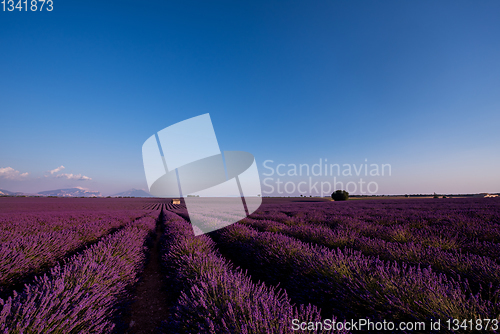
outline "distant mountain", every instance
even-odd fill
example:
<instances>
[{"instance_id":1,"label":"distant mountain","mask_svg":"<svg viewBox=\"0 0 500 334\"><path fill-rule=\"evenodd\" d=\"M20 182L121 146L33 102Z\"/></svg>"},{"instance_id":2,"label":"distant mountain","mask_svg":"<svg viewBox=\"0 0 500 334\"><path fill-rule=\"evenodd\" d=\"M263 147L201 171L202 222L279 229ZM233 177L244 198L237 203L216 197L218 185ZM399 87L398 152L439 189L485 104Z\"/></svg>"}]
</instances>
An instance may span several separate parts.
<instances>
[{"instance_id":1,"label":"distant mountain","mask_svg":"<svg viewBox=\"0 0 500 334\"><path fill-rule=\"evenodd\" d=\"M6 190L0 189L0 196L12 196L21 195L24 193L20 192L13 192Z\"/></svg>"},{"instance_id":2,"label":"distant mountain","mask_svg":"<svg viewBox=\"0 0 500 334\"><path fill-rule=\"evenodd\" d=\"M46 191L39 192L38 195L46 196L69 197L102 197L102 196L99 191L92 191L84 189L84 188L77 187L75 188L61 189Z\"/></svg>"},{"instance_id":3,"label":"distant mountain","mask_svg":"<svg viewBox=\"0 0 500 334\"><path fill-rule=\"evenodd\" d=\"M112 195L114 197L119 197L117 196L126 197L153 197L152 195L145 191L144 190L132 188L132 189L119 193Z\"/></svg>"},{"instance_id":4,"label":"distant mountain","mask_svg":"<svg viewBox=\"0 0 500 334\"><path fill-rule=\"evenodd\" d=\"M13 195L13 193L9 191L1 189L0 190L0 195Z\"/></svg>"}]
</instances>

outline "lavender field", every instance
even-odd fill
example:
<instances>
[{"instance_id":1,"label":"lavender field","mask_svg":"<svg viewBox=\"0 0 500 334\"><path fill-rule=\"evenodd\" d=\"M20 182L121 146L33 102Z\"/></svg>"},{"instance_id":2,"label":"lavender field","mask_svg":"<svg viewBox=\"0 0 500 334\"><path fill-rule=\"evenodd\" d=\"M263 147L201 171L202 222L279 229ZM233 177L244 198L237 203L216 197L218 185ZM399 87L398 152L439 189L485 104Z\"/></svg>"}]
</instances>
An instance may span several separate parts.
<instances>
[{"instance_id":1,"label":"lavender field","mask_svg":"<svg viewBox=\"0 0 500 334\"><path fill-rule=\"evenodd\" d=\"M194 236L185 205L172 205L168 199L98 198L6 198L0 198L0 332L5 333L354 333L458 333L477 332L500 333L500 200L495 198L365 200L336 202L322 200L266 199L258 211L240 222L205 235ZM360 319L373 324L372 328L351 326ZM424 323L426 327L398 328L402 324ZM393 323L396 328L378 328L384 321ZM440 329L430 327L439 322Z\"/></svg>"}]
</instances>

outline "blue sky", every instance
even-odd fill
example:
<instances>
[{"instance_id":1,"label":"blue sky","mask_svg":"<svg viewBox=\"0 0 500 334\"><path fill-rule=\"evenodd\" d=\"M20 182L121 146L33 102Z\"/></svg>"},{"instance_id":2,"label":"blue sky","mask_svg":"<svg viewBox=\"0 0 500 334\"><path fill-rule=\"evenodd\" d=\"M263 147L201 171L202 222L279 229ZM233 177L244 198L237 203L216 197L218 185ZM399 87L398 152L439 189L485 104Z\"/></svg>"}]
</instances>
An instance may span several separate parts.
<instances>
[{"instance_id":1,"label":"blue sky","mask_svg":"<svg viewBox=\"0 0 500 334\"><path fill-rule=\"evenodd\" d=\"M167 126L209 112L222 150L243 150L255 155L260 174L267 172L262 164L266 159L278 164L315 164L321 159L340 164L391 164L392 176L367 178L378 183L378 194L500 192L500 131L500 1L350 1L340 0L311 2L289 1L214 2L126 1L55 2L53 12L0 12L0 189L32 192L77 186L110 194L133 188L147 188L140 147L148 137ZM291 176L290 181L299 182L307 178ZM53 173L48 172L61 166L65 168Z\"/></svg>"}]
</instances>

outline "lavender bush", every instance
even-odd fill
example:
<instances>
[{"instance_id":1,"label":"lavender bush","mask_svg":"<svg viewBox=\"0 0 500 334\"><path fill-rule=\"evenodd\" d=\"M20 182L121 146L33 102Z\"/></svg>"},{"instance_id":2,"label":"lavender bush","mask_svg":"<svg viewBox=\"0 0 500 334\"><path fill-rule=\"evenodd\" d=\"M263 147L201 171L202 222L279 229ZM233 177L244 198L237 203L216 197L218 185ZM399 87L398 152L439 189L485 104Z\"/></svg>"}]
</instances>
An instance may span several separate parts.
<instances>
[{"instance_id":1,"label":"lavender bush","mask_svg":"<svg viewBox=\"0 0 500 334\"><path fill-rule=\"evenodd\" d=\"M166 237L167 241L164 259L165 264L170 267L175 282L181 286L182 291L174 309L169 322L165 324L165 331L171 333L292 333L291 319L299 319L303 321L320 321L318 310L312 305L295 307L290 302L286 293L260 283L255 284L245 273L234 267L216 252L213 241L205 235L194 237L192 229L188 223L170 214L168 218ZM313 334L317 331L307 331Z\"/></svg>"},{"instance_id":2,"label":"lavender bush","mask_svg":"<svg viewBox=\"0 0 500 334\"><path fill-rule=\"evenodd\" d=\"M13 217L8 218L14 223L7 224L4 219L0 224L3 228L2 234L4 240L0 245L0 259L0 286L5 287L15 282L24 275L35 272L44 267L52 266L64 255L81 247L87 243L95 241L100 237L144 214L143 212L126 212L121 214L105 212L99 212L91 214L69 214L50 217L46 214L32 215L23 218ZM6 231L10 232L9 237L6 237Z\"/></svg>"},{"instance_id":3,"label":"lavender bush","mask_svg":"<svg viewBox=\"0 0 500 334\"><path fill-rule=\"evenodd\" d=\"M354 230L349 230L347 226L340 225L332 229L323 225L304 223L287 224L264 220L244 219L242 223L262 231L277 232L293 237L305 242L309 242L331 248L347 247L361 251L365 255L377 256L381 259L408 263L423 266L430 266L433 270L445 273L456 278L465 277L477 285L490 286L500 287L500 266L493 258L469 253L464 253L460 250L445 250L422 243L408 242L404 243L387 241L380 239L361 236ZM481 288L477 287L476 292Z\"/></svg>"},{"instance_id":4,"label":"lavender bush","mask_svg":"<svg viewBox=\"0 0 500 334\"><path fill-rule=\"evenodd\" d=\"M136 282L138 272L144 260L144 252L143 248L146 236L155 227L155 220L148 217L127 225L124 229L106 237L98 243L71 258L62 265L57 265L51 269L50 274L38 277L19 294L15 293L5 301L0 299L1 308L0 313L0 330L5 333L110 333L114 326L112 321L115 311L114 307L126 297L126 288Z\"/></svg>"},{"instance_id":5,"label":"lavender bush","mask_svg":"<svg viewBox=\"0 0 500 334\"><path fill-rule=\"evenodd\" d=\"M429 269L381 261L377 258L363 256L361 252L350 249L341 250L337 249L333 250L320 246L312 245L278 233L259 232L239 224L235 224L220 232L217 239L227 254L239 264L245 263L252 273L272 284L280 283L292 297L301 302L314 302L323 308L332 307L336 311L348 318L364 315L384 319L406 319L451 318L472 319L498 316L498 308L490 301L483 300L480 295L470 295L467 281L458 281L436 273Z\"/></svg>"}]
</instances>

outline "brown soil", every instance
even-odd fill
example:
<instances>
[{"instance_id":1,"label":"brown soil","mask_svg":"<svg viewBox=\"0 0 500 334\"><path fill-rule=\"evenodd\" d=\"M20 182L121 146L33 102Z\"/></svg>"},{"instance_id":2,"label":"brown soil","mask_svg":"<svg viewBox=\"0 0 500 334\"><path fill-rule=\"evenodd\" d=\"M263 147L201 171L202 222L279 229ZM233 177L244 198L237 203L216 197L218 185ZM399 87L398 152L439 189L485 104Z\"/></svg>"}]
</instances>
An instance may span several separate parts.
<instances>
[{"instance_id":1,"label":"brown soil","mask_svg":"<svg viewBox=\"0 0 500 334\"><path fill-rule=\"evenodd\" d=\"M162 321L167 320L169 313L168 297L161 272L161 268L160 239L162 232L160 225L158 225L156 231L156 236L150 249L149 260L143 272L141 279L136 288L134 300L130 307L130 316L128 317L129 327L126 333L153 333L157 332L156 328L159 327Z\"/></svg>"}]
</instances>

